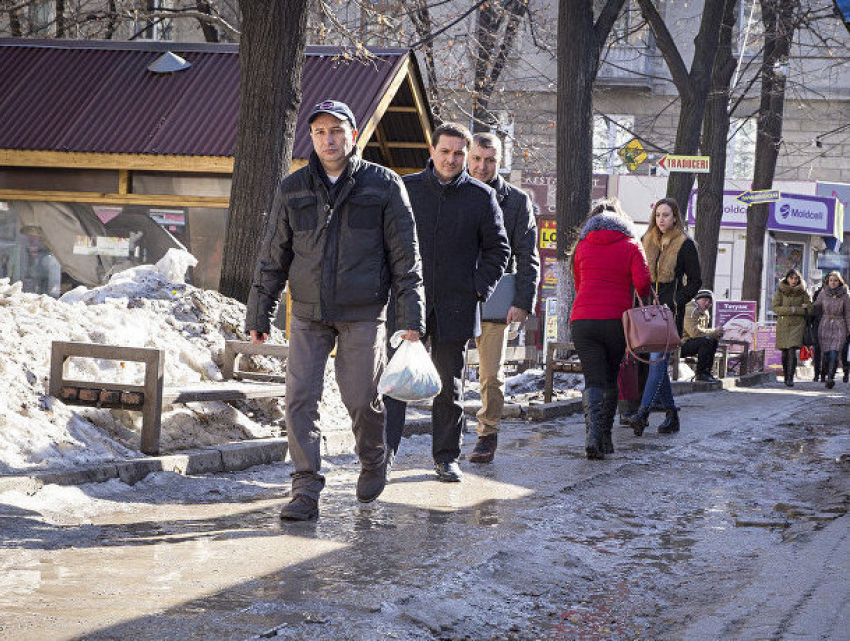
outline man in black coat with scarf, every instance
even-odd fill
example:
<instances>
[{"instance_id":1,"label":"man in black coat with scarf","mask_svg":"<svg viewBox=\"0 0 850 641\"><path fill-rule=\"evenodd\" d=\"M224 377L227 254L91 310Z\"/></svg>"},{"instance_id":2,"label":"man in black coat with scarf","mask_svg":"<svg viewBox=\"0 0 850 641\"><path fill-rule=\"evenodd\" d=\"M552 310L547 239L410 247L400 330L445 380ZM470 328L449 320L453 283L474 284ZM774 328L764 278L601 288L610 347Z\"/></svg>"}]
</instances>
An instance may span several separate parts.
<instances>
[{"instance_id":1,"label":"man in black coat with scarf","mask_svg":"<svg viewBox=\"0 0 850 641\"><path fill-rule=\"evenodd\" d=\"M430 149L431 158L424 171L403 177L414 213L423 267L426 309L426 337L430 343L432 359L441 379L442 388L432 405L432 451L437 475L441 481L457 482L463 478L458 464L462 437L462 383L465 347L469 340L480 333L480 303L489 297L507 266L511 253L495 191L463 171L473 137L463 125L446 123L433 130ZM385 398L387 413L387 445L391 458L397 450L404 427L406 404L391 398Z\"/></svg>"}]
</instances>

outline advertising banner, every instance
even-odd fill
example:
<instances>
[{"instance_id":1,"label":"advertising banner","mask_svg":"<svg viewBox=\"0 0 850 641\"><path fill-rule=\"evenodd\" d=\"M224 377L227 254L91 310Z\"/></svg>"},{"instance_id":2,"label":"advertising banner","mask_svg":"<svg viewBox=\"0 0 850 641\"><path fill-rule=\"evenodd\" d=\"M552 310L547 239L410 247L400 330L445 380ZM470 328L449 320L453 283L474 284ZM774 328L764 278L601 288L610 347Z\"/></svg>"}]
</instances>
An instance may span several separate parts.
<instances>
[{"instance_id":1,"label":"advertising banner","mask_svg":"<svg viewBox=\"0 0 850 641\"><path fill-rule=\"evenodd\" d=\"M767 228L773 231L781 231L792 233L840 237L843 233L843 220L836 218L836 199L831 197L811 196L781 192L777 201L768 203L769 213ZM739 201L739 196L747 192L737 191L724 191L721 226L725 228L746 228L748 205ZM689 225L695 224L697 193L694 189L689 200L687 217Z\"/></svg>"},{"instance_id":2,"label":"advertising banner","mask_svg":"<svg viewBox=\"0 0 850 641\"><path fill-rule=\"evenodd\" d=\"M776 326L757 326L755 336L755 349L765 349L765 369L782 371L782 355L781 350L776 349L775 345L776 335Z\"/></svg>"},{"instance_id":3,"label":"advertising banner","mask_svg":"<svg viewBox=\"0 0 850 641\"><path fill-rule=\"evenodd\" d=\"M723 340L746 341L753 349L757 319L757 302L750 301L716 300L714 307L714 326L724 328ZM743 351L742 346L730 346L730 352Z\"/></svg>"}]
</instances>

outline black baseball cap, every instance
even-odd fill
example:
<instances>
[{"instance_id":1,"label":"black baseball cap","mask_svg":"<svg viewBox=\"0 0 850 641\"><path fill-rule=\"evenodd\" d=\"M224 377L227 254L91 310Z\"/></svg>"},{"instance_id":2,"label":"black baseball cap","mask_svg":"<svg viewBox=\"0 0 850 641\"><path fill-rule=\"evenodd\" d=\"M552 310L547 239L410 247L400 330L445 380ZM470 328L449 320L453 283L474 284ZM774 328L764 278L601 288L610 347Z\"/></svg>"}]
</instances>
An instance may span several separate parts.
<instances>
[{"instance_id":1,"label":"black baseball cap","mask_svg":"<svg viewBox=\"0 0 850 641\"><path fill-rule=\"evenodd\" d=\"M315 105L308 117L308 125L319 115L323 113L331 115L342 121L348 121L353 129L356 130L356 123L355 118L350 108L345 103L332 100L325 100Z\"/></svg>"}]
</instances>

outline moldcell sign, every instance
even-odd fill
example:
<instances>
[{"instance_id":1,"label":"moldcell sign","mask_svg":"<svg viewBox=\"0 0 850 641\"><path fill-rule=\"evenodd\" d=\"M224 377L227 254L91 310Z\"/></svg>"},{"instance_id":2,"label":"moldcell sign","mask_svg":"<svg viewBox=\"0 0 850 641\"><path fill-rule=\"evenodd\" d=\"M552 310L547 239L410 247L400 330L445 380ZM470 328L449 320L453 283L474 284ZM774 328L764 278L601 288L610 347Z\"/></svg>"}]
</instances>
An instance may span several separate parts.
<instances>
[{"instance_id":1,"label":"moldcell sign","mask_svg":"<svg viewBox=\"0 0 850 641\"><path fill-rule=\"evenodd\" d=\"M768 230L796 233L831 236L835 234L835 216L836 206L834 198L783 193L778 201L769 204ZM742 191L724 191L723 212L721 227L738 228L746 228L748 206L735 199ZM693 191L689 202L688 215L689 224L695 223L696 199L696 191Z\"/></svg>"}]
</instances>

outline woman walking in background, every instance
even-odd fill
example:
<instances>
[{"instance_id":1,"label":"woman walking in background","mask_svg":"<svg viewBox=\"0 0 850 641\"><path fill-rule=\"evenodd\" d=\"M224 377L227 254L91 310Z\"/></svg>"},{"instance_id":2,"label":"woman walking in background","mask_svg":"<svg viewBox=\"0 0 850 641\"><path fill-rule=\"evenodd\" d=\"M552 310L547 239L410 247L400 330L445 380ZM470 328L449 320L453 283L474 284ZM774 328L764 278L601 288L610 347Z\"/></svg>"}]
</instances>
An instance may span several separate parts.
<instances>
[{"instance_id":1,"label":"woman walking in background","mask_svg":"<svg viewBox=\"0 0 850 641\"><path fill-rule=\"evenodd\" d=\"M807 314L812 311L811 299L799 271L791 268L779 283L772 302L772 312L778 316L776 327L776 348L782 350L782 361L785 385L793 387L797 361L797 350L802 346Z\"/></svg>"},{"instance_id":2,"label":"woman walking in background","mask_svg":"<svg viewBox=\"0 0 850 641\"><path fill-rule=\"evenodd\" d=\"M822 291L817 297L814 304L815 309L821 316L819 331L819 339L823 355L822 372L826 372L826 387L831 390L835 384L834 380L838 364L839 353L850 335L850 295L846 284L837 271L832 271L827 274Z\"/></svg>"},{"instance_id":3,"label":"woman walking in background","mask_svg":"<svg viewBox=\"0 0 850 641\"><path fill-rule=\"evenodd\" d=\"M686 233L678 204L674 199L664 198L655 203L648 230L642 239L652 280L652 285L657 293L660 303L666 304L674 313L678 332L682 335L685 306L701 288L702 284L698 251L695 243ZM658 428L658 433L674 433L680 430L678 410L675 406L668 369L669 353L652 353L649 358L651 362L639 410L627 418L636 436L641 436L647 426L651 408L657 405L665 409L666 414L664 422Z\"/></svg>"},{"instance_id":4,"label":"woman walking in background","mask_svg":"<svg viewBox=\"0 0 850 641\"><path fill-rule=\"evenodd\" d=\"M621 208L616 198L600 202L593 207L570 253L569 261L575 284L576 296L571 312L570 325L573 341L581 363L585 381L583 402L586 430L586 455L588 459L604 459L605 454L613 453L612 429L618 401L617 378L626 347L622 318L623 312L632 306L632 287L643 297L650 293L650 276L645 257L630 218Z\"/></svg>"}]
</instances>

